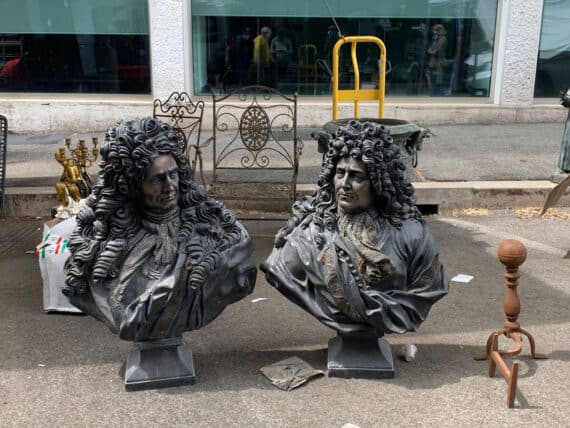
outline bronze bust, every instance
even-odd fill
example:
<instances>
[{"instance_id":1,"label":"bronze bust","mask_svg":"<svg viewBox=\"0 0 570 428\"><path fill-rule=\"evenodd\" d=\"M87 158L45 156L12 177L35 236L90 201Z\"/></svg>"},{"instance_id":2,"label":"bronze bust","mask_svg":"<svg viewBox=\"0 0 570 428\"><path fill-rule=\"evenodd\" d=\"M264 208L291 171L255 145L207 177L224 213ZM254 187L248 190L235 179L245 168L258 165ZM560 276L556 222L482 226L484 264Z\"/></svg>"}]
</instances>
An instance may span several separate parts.
<instances>
[{"instance_id":1,"label":"bronze bust","mask_svg":"<svg viewBox=\"0 0 570 428\"><path fill-rule=\"evenodd\" d=\"M192 179L191 168L174 131L170 126L155 119L146 118L120 123L108 131L101 149L101 162L97 181L84 209L77 215L77 226L69 241L70 257L66 265L66 285L64 292L75 306L102 321L122 339L136 342L127 362L125 381L127 389L133 389L186 383L194 380L191 352L187 345L181 345L182 332L200 328L215 319L225 307L251 293L255 283L256 269L250 258L253 248L247 232L221 203L208 197Z\"/></svg>"},{"instance_id":2,"label":"bronze bust","mask_svg":"<svg viewBox=\"0 0 570 428\"><path fill-rule=\"evenodd\" d=\"M393 363L388 343L379 337L387 333L403 333L416 330L425 319L432 305L448 292L448 281L438 256L438 249L415 203L414 190L406 175L405 164L400 160L399 149L382 125L352 121L345 127L341 127L329 144L315 194L298 202L293 207L293 216L278 234L273 252L261 267L270 283L288 298L339 334L329 342L329 375L348 377L393 377Z\"/></svg>"}]
</instances>

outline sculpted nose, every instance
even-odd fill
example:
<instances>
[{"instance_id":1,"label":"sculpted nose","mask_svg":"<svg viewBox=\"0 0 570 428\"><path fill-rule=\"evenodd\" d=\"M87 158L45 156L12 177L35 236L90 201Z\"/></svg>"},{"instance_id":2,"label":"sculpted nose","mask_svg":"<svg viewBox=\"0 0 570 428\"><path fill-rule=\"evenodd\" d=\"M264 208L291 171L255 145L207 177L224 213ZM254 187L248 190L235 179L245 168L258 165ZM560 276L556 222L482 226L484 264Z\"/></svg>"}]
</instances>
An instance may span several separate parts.
<instances>
[{"instance_id":1,"label":"sculpted nose","mask_svg":"<svg viewBox=\"0 0 570 428\"><path fill-rule=\"evenodd\" d=\"M165 179L164 185L164 189L167 191L171 191L175 188L173 179L167 176Z\"/></svg>"}]
</instances>

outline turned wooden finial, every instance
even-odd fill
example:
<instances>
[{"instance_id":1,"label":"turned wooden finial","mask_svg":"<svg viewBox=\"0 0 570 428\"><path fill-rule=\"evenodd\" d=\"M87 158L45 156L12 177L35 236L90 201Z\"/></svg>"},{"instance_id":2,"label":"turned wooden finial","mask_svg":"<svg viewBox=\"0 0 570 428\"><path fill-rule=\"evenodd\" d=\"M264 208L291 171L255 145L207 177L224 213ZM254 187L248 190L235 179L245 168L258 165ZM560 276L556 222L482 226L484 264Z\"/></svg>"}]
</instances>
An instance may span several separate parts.
<instances>
[{"instance_id":1,"label":"turned wooden finial","mask_svg":"<svg viewBox=\"0 0 570 428\"><path fill-rule=\"evenodd\" d=\"M500 262L507 267L505 275L507 289L504 300L504 310L507 320L505 326L507 329L518 328L517 320L520 313L521 307L520 300L517 292L518 280L519 276L518 269L521 264L526 260L527 254L526 247L520 241L511 239L502 241L499 245L497 253Z\"/></svg>"},{"instance_id":2,"label":"turned wooden finial","mask_svg":"<svg viewBox=\"0 0 570 428\"><path fill-rule=\"evenodd\" d=\"M508 268L512 269L517 268L525 261L527 256L527 252L526 248L520 241L512 239L504 240L499 244L497 253L499 258L500 262Z\"/></svg>"}]
</instances>

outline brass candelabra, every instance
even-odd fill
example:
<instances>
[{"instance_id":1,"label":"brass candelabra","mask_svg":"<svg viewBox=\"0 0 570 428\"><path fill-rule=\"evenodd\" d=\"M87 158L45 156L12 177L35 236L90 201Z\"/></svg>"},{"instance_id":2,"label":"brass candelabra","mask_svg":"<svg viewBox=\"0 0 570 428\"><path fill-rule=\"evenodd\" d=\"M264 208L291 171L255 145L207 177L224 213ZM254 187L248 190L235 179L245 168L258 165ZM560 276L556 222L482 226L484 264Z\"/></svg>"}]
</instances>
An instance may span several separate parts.
<instances>
[{"instance_id":1,"label":"brass candelabra","mask_svg":"<svg viewBox=\"0 0 570 428\"><path fill-rule=\"evenodd\" d=\"M92 183L87 170L91 166L96 162L99 154L98 141L98 137L93 137L92 142L93 146L90 150L84 140L80 139L76 146L72 148L72 138L65 138L65 147L59 148L55 154L55 159L63 166L63 171L59 181L55 186L58 200L62 206L68 206L67 194L77 202L82 198L87 197L91 191L92 187Z\"/></svg>"}]
</instances>

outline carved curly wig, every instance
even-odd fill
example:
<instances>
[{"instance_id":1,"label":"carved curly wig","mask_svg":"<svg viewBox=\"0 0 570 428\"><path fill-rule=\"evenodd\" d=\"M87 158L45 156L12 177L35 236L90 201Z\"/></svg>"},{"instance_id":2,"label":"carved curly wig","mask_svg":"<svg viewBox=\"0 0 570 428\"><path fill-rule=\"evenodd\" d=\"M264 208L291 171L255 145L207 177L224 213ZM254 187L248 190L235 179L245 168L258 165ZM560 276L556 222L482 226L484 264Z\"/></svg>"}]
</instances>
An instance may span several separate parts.
<instances>
[{"instance_id":1,"label":"carved curly wig","mask_svg":"<svg viewBox=\"0 0 570 428\"><path fill-rule=\"evenodd\" d=\"M293 205L293 215L285 226L281 229L276 238L276 246L280 247L294 228L300 224L302 227L311 221L322 230L336 228L338 219L337 203L335 198L334 179L337 163L341 158L349 156L362 161L365 165L371 182L375 206L381 216L385 218L396 227L400 227L402 220L413 218L423 222L422 217L415 203L415 191L406 175L406 166L400 159L400 149L393 142L388 130L383 126L375 123L352 120L347 125L338 129L335 136L329 143L317 184L317 188L313 196L304 198Z\"/></svg>"},{"instance_id":2,"label":"carved curly wig","mask_svg":"<svg viewBox=\"0 0 570 428\"><path fill-rule=\"evenodd\" d=\"M181 224L179 234L180 249L187 253L187 269L191 271L188 284L196 289L200 286L209 271L215 267L219 253L240 240L242 231L234 216L219 202L208 197L202 189L193 182L191 168L174 131L169 125L153 118L144 118L121 122L108 130L101 148L101 159L97 182L86 202L87 207L77 215L77 226L70 238L68 246L71 254L65 266L66 282L63 292L67 295L87 292L90 281L96 282L103 281L118 274L115 264L126 251L129 241L140 229L141 205L141 183L148 167L161 155L172 155L179 168L179 204Z\"/></svg>"}]
</instances>

